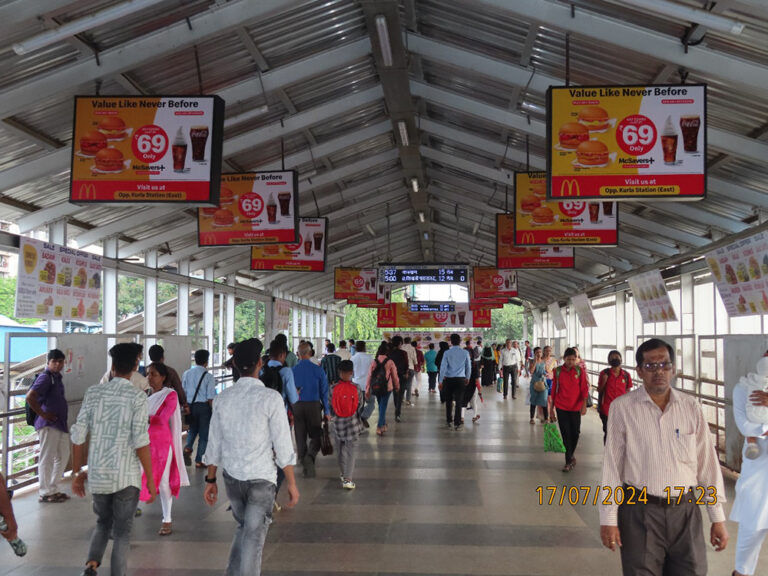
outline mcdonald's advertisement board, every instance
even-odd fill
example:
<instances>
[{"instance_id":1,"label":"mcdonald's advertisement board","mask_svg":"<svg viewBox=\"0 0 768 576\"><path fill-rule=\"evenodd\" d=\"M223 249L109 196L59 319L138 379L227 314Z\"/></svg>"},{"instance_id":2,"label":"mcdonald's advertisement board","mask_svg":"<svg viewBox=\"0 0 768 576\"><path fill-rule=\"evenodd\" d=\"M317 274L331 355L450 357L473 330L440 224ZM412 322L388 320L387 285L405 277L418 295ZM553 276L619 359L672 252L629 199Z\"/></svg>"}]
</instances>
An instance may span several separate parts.
<instances>
[{"instance_id":1,"label":"mcdonald's advertisement board","mask_svg":"<svg viewBox=\"0 0 768 576\"><path fill-rule=\"evenodd\" d=\"M515 215L499 213L497 217L496 233L497 247L496 253L497 259L497 269L552 269L575 268L574 248L562 246L544 247L523 247L515 246Z\"/></svg>"},{"instance_id":2,"label":"mcdonald's advertisement board","mask_svg":"<svg viewBox=\"0 0 768 576\"><path fill-rule=\"evenodd\" d=\"M377 294L378 268L348 268L338 267L334 269L334 298L339 299L351 299L376 300Z\"/></svg>"},{"instance_id":3,"label":"mcdonald's advertisement board","mask_svg":"<svg viewBox=\"0 0 768 576\"><path fill-rule=\"evenodd\" d=\"M252 246L251 251L251 270L317 272L325 272L325 267L327 248L327 218L299 218L299 242L284 244L270 244L262 246Z\"/></svg>"},{"instance_id":4,"label":"mcdonald's advertisement board","mask_svg":"<svg viewBox=\"0 0 768 576\"><path fill-rule=\"evenodd\" d=\"M618 245L618 211L614 201L590 202L571 199L556 201L546 201L546 172L517 172L515 176L515 228L514 243L518 246L543 245L612 246Z\"/></svg>"},{"instance_id":5,"label":"mcdonald's advertisement board","mask_svg":"<svg viewBox=\"0 0 768 576\"><path fill-rule=\"evenodd\" d=\"M250 244L292 243L297 242L298 228L298 174L294 171L222 174L219 202L217 207L198 208L198 233L200 246L220 246Z\"/></svg>"},{"instance_id":6,"label":"mcdonald's advertisement board","mask_svg":"<svg viewBox=\"0 0 768 576\"><path fill-rule=\"evenodd\" d=\"M624 200L646 198L668 198L678 200L697 200L705 198L706 180L706 85L681 85L551 87L547 94L547 171L550 175L548 194L549 199L571 198Z\"/></svg>"},{"instance_id":7,"label":"mcdonald's advertisement board","mask_svg":"<svg viewBox=\"0 0 768 576\"><path fill-rule=\"evenodd\" d=\"M468 304L456 304L455 312L410 312L406 303L393 303L387 307L378 309L377 328L409 328L491 328L491 313L490 309L470 311Z\"/></svg>"},{"instance_id":8,"label":"mcdonald's advertisement board","mask_svg":"<svg viewBox=\"0 0 768 576\"><path fill-rule=\"evenodd\" d=\"M347 304L354 305L361 308L380 308L388 306L391 302L391 287L383 285L379 281L376 291L376 295L372 297L359 296L357 297L350 297L346 299Z\"/></svg>"},{"instance_id":9,"label":"mcdonald's advertisement board","mask_svg":"<svg viewBox=\"0 0 768 576\"><path fill-rule=\"evenodd\" d=\"M517 274L511 270L500 270L494 267L474 267L472 279L472 294L474 299L481 300L486 298L493 299L506 299L518 296L517 283Z\"/></svg>"},{"instance_id":10,"label":"mcdonald's advertisement board","mask_svg":"<svg viewBox=\"0 0 768 576\"><path fill-rule=\"evenodd\" d=\"M70 201L74 203L100 202L105 203L188 203L201 205L218 203L222 158L224 101L217 96L148 97L143 96L76 96L75 103L71 172Z\"/></svg>"},{"instance_id":11,"label":"mcdonald's advertisement board","mask_svg":"<svg viewBox=\"0 0 768 576\"><path fill-rule=\"evenodd\" d=\"M97 255L20 236L18 272L14 315L21 318L70 319L98 321L100 314L102 275L102 258Z\"/></svg>"}]
</instances>

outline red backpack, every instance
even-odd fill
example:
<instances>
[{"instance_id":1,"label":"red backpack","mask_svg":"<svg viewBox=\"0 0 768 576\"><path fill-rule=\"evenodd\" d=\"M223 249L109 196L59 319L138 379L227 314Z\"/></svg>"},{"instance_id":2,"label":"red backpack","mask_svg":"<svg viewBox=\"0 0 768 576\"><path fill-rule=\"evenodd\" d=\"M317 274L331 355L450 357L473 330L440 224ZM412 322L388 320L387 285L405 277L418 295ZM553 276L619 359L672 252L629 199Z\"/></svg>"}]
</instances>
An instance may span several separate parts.
<instances>
[{"instance_id":1,"label":"red backpack","mask_svg":"<svg viewBox=\"0 0 768 576\"><path fill-rule=\"evenodd\" d=\"M348 382L340 381L335 386L332 393L331 403L333 410L337 417L343 418L347 418L356 414L359 404L359 390L356 384Z\"/></svg>"}]
</instances>

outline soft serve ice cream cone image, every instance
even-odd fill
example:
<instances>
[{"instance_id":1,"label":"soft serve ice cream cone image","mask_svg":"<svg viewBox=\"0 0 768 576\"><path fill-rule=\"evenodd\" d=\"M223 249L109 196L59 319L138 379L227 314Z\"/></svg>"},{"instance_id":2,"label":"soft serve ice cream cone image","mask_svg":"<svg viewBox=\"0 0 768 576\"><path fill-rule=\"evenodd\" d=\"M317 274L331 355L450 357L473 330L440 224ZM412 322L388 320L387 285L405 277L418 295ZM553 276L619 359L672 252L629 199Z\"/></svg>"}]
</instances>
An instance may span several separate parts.
<instances>
[{"instance_id":1,"label":"soft serve ice cream cone image","mask_svg":"<svg viewBox=\"0 0 768 576\"><path fill-rule=\"evenodd\" d=\"M32 245L26 244L23 249L23 257L25 272L28 274L32 274L37 266L38 256L36 248Z\"/></svg>"}]
</instances>

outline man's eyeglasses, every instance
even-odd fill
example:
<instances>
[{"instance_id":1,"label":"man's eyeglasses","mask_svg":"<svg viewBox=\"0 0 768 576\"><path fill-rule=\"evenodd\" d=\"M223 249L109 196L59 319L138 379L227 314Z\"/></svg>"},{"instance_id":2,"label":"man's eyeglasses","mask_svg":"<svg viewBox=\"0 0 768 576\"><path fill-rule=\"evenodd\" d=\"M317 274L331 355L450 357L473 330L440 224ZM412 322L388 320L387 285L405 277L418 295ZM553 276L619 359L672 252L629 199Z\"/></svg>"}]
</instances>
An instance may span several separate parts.
<instances>
[{"instance_id":1,"label":"man's eyeglasses","mask_svg":"<svg viewBox=\"0 0 768 576\"><path fill-rule=\"evenodd\" d=\"M666 362L652 363L644 363L640 366L644 371L651 372L663 371L667 372L672 370L674 366L673 362L665 361Z\"/></svg>"}]
</instances>

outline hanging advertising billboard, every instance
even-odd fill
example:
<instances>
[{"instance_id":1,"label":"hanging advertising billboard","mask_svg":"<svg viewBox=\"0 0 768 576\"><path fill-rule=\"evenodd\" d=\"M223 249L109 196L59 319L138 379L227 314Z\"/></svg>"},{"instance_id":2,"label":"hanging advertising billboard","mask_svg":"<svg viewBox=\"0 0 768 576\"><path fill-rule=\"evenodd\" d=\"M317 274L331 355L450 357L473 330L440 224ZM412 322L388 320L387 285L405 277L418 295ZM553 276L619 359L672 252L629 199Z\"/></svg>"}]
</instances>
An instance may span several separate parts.
<instances>
[{"instance_id":1,"label":"hanging advertising billboard","mask_svg":"<svg viewBox=\"0 0 768 576\"><path fill-rule=\"evenodd\" d=\"M548 198L556 200L566 198L626 200L648 198L684 200L698 200L705 197L706 183L706 85L684 85L550 87L547 96L547 171L549 178Z\"/></svg>"},{"instance_id":2,"label":"hanging advertising billboard","mask_svg":"<svg viewBox=\"0 0 768 576\"><path fill-rule=\"evenodd\" d=\"M189 203L201 205L218 203L222 160L224 101L217 96L76 96L75 101L71 172L70 201L74 203L100 202L105 203Z\"/></svg>"},{"instance_id":3,"label":"hanging advertising billboard","mask_svg":"<svg viewBox=\"0 0 768 576\"><path fill-rule=\"evenodd\" d=\"M487 309L471 311L467 303L455 304L455 312L411 312L406 303L393 303L387 307L378 309L377 326L381 328L449 328L491 328L491 310Z\"/></svg>"},{"instance_id":4,"label":"hanging advertising billboard","mask_svg":"<svg viewBox=\"0 0 768 576\"><path fill-rule=\"evenodd\" d=\"M515 215L498 213L496 224L496 253L497 269L552 269L575 268L574 248L564 246L538 247L522 246L515 246Z\"/></svg>"},{"instance_id":5,"label":"hanging advertising billboard","mask_svg":"<svg viewBox=\"0 0 768 576\"><path fill-rule=\"evenodd\" d=\"M299 236L297 242L286 244L271 244L251 247L251 270L260 270L267 271L271 270L309 272L323 272L325 267L327 248L327 218L299 218Z\"/></svg>"},{"instance_id":6,"label":"hanging advertising billboard","mask_svg":"<svg viewBox=\"0 0 768 576\"><path fill-rule=\"evenodd\" d=\"M706 259L728 315L734 317L768 313L768 233L762 232L717 249L707 254Z\"/></svg>"}]
</instances>

